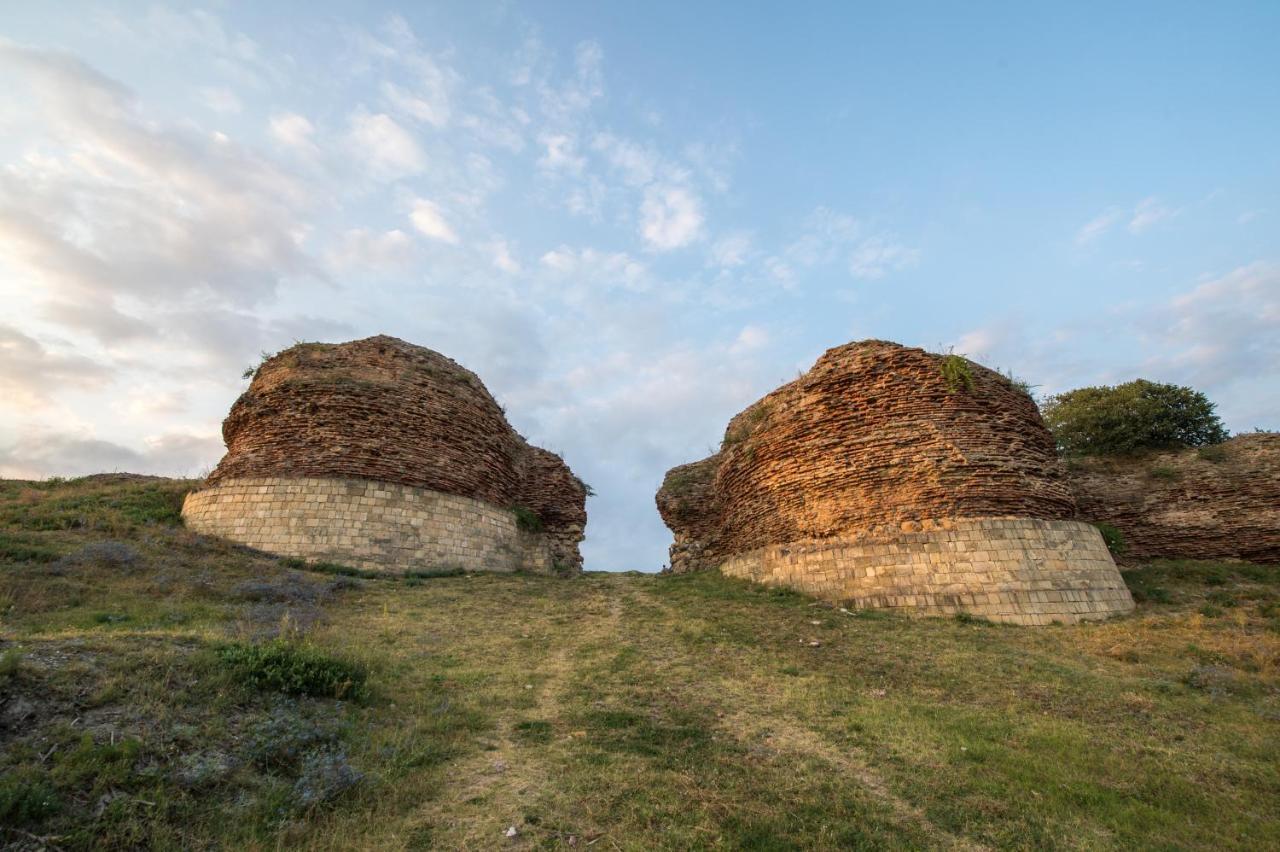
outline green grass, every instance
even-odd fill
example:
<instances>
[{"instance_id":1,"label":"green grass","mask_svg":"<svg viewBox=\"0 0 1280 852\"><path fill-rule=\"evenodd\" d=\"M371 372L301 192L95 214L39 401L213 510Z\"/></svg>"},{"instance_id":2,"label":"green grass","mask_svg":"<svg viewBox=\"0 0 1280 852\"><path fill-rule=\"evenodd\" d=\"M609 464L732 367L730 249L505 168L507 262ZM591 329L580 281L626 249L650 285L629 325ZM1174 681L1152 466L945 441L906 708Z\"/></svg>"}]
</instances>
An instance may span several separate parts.
<instances>
[{"instance_id":1,"label":"green grass","mask_svg":"<svg viewBox=\"0 0 1280 852\"><path fill-rule=\"evenodd\" d=\"M293 563L199 536L137 510L157 493L181 494L180 483L0 483L0 534L15 547L0 551L0 706L9 722L0 733L0 845L42 838L62 849L204 848L835 849L863 848L1258 849L1280 843L1280 567L1166 560L1124 571L1139 606L1135 615L1094 625L1022 628L967 618L911 618L879 611L842 612L798 594L705 574L674 576L588 574L577 578L436 572L369 579L340 567ZM31 519L62 516L70 498L95 511L84 524L42 526ZM49 555L28 560L21 547Z\"/></svg>"},{"instance_id":2,"label":"green grass","mask_svg":"<svg viewBox=\"0 0 1280 852\"><path fill-rule=\"evenodd\" d=\"M359 663L329 654L303 642L280 639L259 644L234 643L218 650L223 663L234 671L235 679L253 688L278 691L287 694L319 697L360 699L367 695L367 668Z\"/></svg>"}]
</instances>

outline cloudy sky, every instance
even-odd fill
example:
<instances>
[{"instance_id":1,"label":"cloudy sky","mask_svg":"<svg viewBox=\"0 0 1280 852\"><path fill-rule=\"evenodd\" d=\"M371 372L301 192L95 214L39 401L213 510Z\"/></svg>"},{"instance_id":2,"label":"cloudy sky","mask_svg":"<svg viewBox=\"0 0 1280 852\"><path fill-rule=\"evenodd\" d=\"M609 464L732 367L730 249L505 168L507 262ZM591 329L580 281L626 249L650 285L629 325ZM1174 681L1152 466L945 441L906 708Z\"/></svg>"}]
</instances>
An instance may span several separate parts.
<instances>
[{"instance_id":1,"label":"cloudy sky","mask_svg":"<svg viewBox=\"0 0 1280 852\"><path fill-rule=\"evenodd\" d=\"M0 476L38 477L118 470L198 476L221 457L220 420L244 386L243 368L297 340L339 341L385 332L444 352L480 374L527 438L557 451L595 488L584 552L589 568L655 570L670 540L652 505L663 471L713 449L729 416L809 365L825 348L868 336L964 353L1053 391L1138 377L1191 384L1208 392L1233 431L1280 425L1280 4L1213 4L891 4L637 4L257 4L7 4L0 23Z\"/></svg>"}]
</instances>

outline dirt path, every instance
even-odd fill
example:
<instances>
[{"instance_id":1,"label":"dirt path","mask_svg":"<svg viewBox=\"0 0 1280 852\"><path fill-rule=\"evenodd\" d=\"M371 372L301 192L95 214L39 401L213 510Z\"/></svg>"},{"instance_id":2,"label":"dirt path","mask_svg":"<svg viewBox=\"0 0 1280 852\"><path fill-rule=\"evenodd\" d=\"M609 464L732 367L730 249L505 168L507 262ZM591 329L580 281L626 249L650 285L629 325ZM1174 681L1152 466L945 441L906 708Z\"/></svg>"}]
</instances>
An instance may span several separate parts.
<instances>
[{"instance_id":1,"label":"dirt path","mask_svg":"<svg viewBox=\"0 0 1280 852\"><path fill-rule=\"evenodd\" d=\"M727 734L743 742L760 743L778 753L799 758L815 757L830 765L844 776L855 780L878 801L887 806L899 821L917 827L940 848L984 852L990 848L970 839L958 836L934 824L924 811L895 793L872 766L866 754L846 744L837 747L813 730L793 722L784 703L771 699L770 690L753 688L748 682L719 680L689 684L691 691L705 700L731 704L734 709L720 719L721 727ZM679 609L657 598L651 598L650 602L660 606L666 614L663 624L679 624L686 616ZM807 632L797 624L797 633Z\"/></svg>"},{"instance_id":2,"label":"dirt path","mask_svg":"<svg viewBox=\"0 0 1280 852\"><path fill-rule=\"evenodd\" d=\"M445 795L425 806L415 820L432 824L432 845L448 849L533 848L536 839L523 822L542 790L555 781L532 749L522 746L515 727L523 719L553 722L564 714L563 694L574 673L574 659L585 645L615 641L622 630L622 603L610 588L594 588L587 597L571 601L583 614L567 626L549 635L550 652L539 660L525 687L537 692L534 706L499 719L496 728L488 738L491 747L453 765L447 774Z\"/></svg>"}]
</instances>

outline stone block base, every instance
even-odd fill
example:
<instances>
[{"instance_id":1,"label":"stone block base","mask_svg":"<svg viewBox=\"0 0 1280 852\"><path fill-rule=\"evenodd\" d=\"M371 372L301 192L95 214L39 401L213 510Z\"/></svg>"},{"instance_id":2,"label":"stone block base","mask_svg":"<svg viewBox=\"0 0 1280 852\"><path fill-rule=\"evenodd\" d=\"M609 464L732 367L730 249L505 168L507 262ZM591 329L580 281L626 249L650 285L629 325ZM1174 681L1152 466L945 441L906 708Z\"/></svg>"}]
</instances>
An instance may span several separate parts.
<instances>
[{"instance_id":1,"label":"stone block base","mask_svg":"<svg viewBox=\"0 0 1280 852\"><path fill-rule=\"evenodd\" d=\"M730 557L719 566L723 574L790 588L856 608L886 608L940 615L966 612L995 621L1023 624L1074 623L1133 611L1134 603L1097 529L1083 522L998 518L973 518L943 522L941 528L866 537L810 540L769 546Z\"/></svg>"},{"instance_id":2,"label":"stone block base","mask_svg":"<svg viewBox=\"0 0 1280 852\"><path fill-rule=\"evenodd\" d=\"M454 569L508 572L518 570L552 573L558 569L543 534L520 532L511 510L473 499L409 486L358 480L303 478L246 478L229 480L187 495L182 513L187 526L197 532L218 536L277 555L340 563L367 570L394 571Z\"/></svg>"}]
</instances>

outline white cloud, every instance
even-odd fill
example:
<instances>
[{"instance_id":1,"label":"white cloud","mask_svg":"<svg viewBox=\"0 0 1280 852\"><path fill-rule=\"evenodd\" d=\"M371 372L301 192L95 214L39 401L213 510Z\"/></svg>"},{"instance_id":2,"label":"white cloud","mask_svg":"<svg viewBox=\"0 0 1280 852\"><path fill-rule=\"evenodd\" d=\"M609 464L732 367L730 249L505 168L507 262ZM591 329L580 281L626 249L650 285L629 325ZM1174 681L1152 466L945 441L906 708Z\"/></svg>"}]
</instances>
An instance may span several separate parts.
<instances>
[{"instance_id":1,"label":"white cloud","mask_svg":"<svg viewBox=\"0 0 1280 852\"><path fill-rule=\"evenodd\" d=\"M593 103L604 95L603 60L603 50L597 42L585 41L577 45L574 52L574 76L561 86L554 86L544 81L538 86L542 110L549 119L558 124L571 121L591 107Z\"/></svg>"},{"instance_id":2,"label":"white cloud","mask_svg":"<svg viewBox=\"0 0 1280 852\"><path fill-rule=\"evenodd\" d=\"M425 170L426 156L413 135L385 113L370 114L360 109L351 115L348 139L353 153L366 161L370 171L377 178L390 181L419 174Z\"/></svg>"},{"instance_id":3,"label":"white cloud","mask_svg":"<svg viewBox=\"0 0 1280 852\"><path fill-rule=\"evenodd\" d=\"M698 196L686 188L677 186L654 186L647 189L640 210L640 229L642 237L650 248L657 251L668 251L686 246L701 236L704 220L702 204Z\"/></svg>"},{"instance_id":4,"label":"white cloud","mask_svg":"<svg viewBox=\"0 0 1280 852\"><path fill-rule=\"evenodd\" d=\"M437 205L430 201L420 198L413 201L410 217L413 225L422 234L436 240L451 244L457 244L459 239L455 231L445 218L443 213Z\"/></svg>"},{"instance_id":5,"label":"white cloud","mask_svg":"<svg viewBox=\"0 0 1280 852\"><path fill-rule=\"evenodd\" d=\"M521 270L521 266L512 256L509 245L503 240L495 240L489 246L493 259L493 266L506 274L518 274Z\"/></svg>"},{"instance_id":6,"label":"white cloud","mask_svg":"<svg viewBox=\"0 0 1280 852\"><path fill-rule=\"evenodd\" d=\"M739 355L761 349L769 343L770 335L764 327L757 325L746 325L739 333L729 348L731 354Z\"/></svg>"},{"instance_id":7,"label":"white cloud","mask_svg":"<svg viewBox=\"0 0 1280 852\"><path fill-rule=\"evenodd\" d=\"M1087 320L1052 328L1034 328L1009 316L963 335L955 349L994 366L1010 366L1017 374L1041 385L1043 393L1054 393L1087 385L1120 383L1137 378L1191 385L1219 404L1229 427L1237 429L1280 422L1280 406L1270 386L1275 374L1269 366L1280 363L1280 265L1260 262L1242 266L1165 300L1127 304L1112 311L1091 314ZM1129 345L1118 351L1113 344L1119 339Z\"/></svg>"},{"instance_id":8,"label":"white cloud","mask_svg":"<svg viewBox=\"0 0 1280 852\"><path fill-rule=\"evenodd\" d=\"M1264 216L1268 212L1264 209L1256 209L1243 212L1237 218L1237 224L1243 225L1248 224Z\"/></svg>"},{"instance_id":9,"label":"white cloud","mask_svg":"<svg viewBox=\"0 0 1280 852\"><path fill-rule=\"evenodd\" d=\"M580 175L587 161L577 152L577 143L574 135L563 133L542 134L538 139L545 152L538 160L539 168L551 172L563 172Z\"/></svg>"},{"instance_id":10,"label":"white cloud","mask_svg":"<svg viewBox=\"0 0 1280 852\"><path fill-rule=\"evenodd\" d=\"M868 279L878 279L884 277L887 273L904 269L917 264L919 257L919 251L887 240L881 237L872 237L863 241L854 249L849 261L850 272L855 278Z\"/></svg>"},{"instance_id":11,"label":"white cloud","mask_svg":"<svg viewBox=\"0 0 1280 852\"><path fill-rule=\"evenodd\" d=\"M326 263L339 272L360 271L392 271L406 268L413 259L413 244L409 235L398 229L382 232L375 232L365 228L353 228L344 232L339 242L326 253Z\"/></svg>"},{"instance_id":12,"label":"white cloud","mask_svg":"<svg viewBox=\"0 0 1280 852\"><path fill-rule=\"evenodd\" d=\"M448 123L450 115L449 103L443 91L435 91L429 94L415 93L390 81L383 81L381 88L382 95L393 109L416 120L425 122L437 127L442 127Z\"/></svg>"},{"instance_id":13,"label":"white cloud","mask_svg":"<svg viewBox=\"0 0 1280 852\"><path fill-rule=\"evenodd\" d=\"M36 94L21 137L27 145L49 152L44 158L13 161L0 173L0 261L12 278L36 285L47 315L65 325L87 330L105 341L164 334L165 329L148 324L136 313L203 299L248 306L272 298L281 281L320 274L303 247L304 215L312 200L307 188L294 177L223 136L167 126L144 115L130 91L68 55L0 42L0 66L9 68L16 91Z\"/></svg>"},{"instance_id":14,"label":"white cloud","mask_svg":"<svg viewBox=\"0 0 1280 852\"><path fill-rule=\"evenodd\" d=\"M269 132L276 141L288 147L303 151L314 151L315 147L311 140L314 133L314 128L311 122L305 117L296 113L285 113L272 116L269 125Z\"/></svg>"},{"instance_id":15,"label":"white cloud","mask_svg":"<svg viewBox=\"0 0 1280 852\"><path fill-rule=\"evenodd\" d=\"M592 142L592 149L602 154L611 167L620 173L624 182L632 187L642 187L654 182L662 171L675 172L669 176L674 179L683 179L688 175L680 170L671 168L664 163L660 155L653 149L609 133L596 134Z\"/></svg>"},{"instance_id":16,"label":"white cloud","mask_svg":"<svg viewBox=\"0 0 1280 852\"><path fill-rule=\"evenodd\" d=\"M802 270L843 264L852 278L868 280L881 278L891 273L903 270L918 263L921 255L919 250L905 244L892 233L873 227L851 216L820 206L807 218L799 236L786 246L781 255L773 255L765 260L765 270L771 277L789 288L797 283Z\"/></svg>"},{"instance_id":17,"label":"white cloud","mask_svg":"<svg viewBox=\"0 0 1280 852\"><path fill-rule=\"evenodd\" d=\"M1128 225L1129 231L1134 234L1141 234L1160 222L1170 219L1178 215L1182 210L1169 207L1152 196L1139 202L1136 206L1132 217Z\"/></svg>"},{"instance_id":18,"label":"white cloud","mask_svg":"<svg viewBox=\"0 0 1280 852\"><path fill-rule=\"evenodd\" d=\"M25 479L43 479L52 475L79 476L104 472L119 472L192 477L200 475L212 467L223 453L223 442L214 435L166 434L145 439L140 450L86 435L41 431L24 434L11 445L0 447L0 476Z\"/></svg>"},{"instance_id":19,"label":"white cloud","mask_svg":"<svg viewBox=\"0 0 1280 852\"><path fill-rule=\"evenodd\" d=\"M712 245L710 251L710 258L713 265L722 268L732 268L741 266L745 263L752 246L751 236L744 232L737 232L725 236L715 241Z\"/></svg>"},{"instance_id":20,"label":"white cloud","mask_svg":"<svg viewBox=\"0 0 1280 852\"><path fill-rule=\"evenodd\" d=\"M542 255L541 265L562 277L572 276L598 293L607 292L610 288L619 287L637 291L649 288L649 272L645 265L624 252L606 252L591 248L576 249L565 246L561 246Z\"/></svg>"},{"instance_id":21,"label":"white cloud","mask_svg":"<svg viewBox=\"0 0 1280 852\"><path fill-rule=\"evenodd\" d=\"M242 110L242 104L238 96L228 88L222 87L205 87L200 90L201 99L209 109L222 114L239 114Z\"/></svg>"},{"instance_id":22,"label":"white cloud","mask_svg":"<svg viewBox=\"0 0 1280 852\"><path fill-rule=\"evenodd\" d=\"M55 394L69 388L86 390L100 387L110 380L110 371L104 366L79 355L51 351L38 341L10 326L0 325L0 397L27 407L42 407L50 404Z\"/></svg>"},{"instance_id":23,"label":"white cloud","mask_svg":"<svg viewBox=\"0 0 1280 852\"><path fill-rule=\"evenodd\" d=\"M1122 217L1122 211L1117 208L1109 208L1082 226L1077 233L1075 240L1078 245L1084 246L1092 243L1108 232Z\"/></svg>"}]
</instances>

